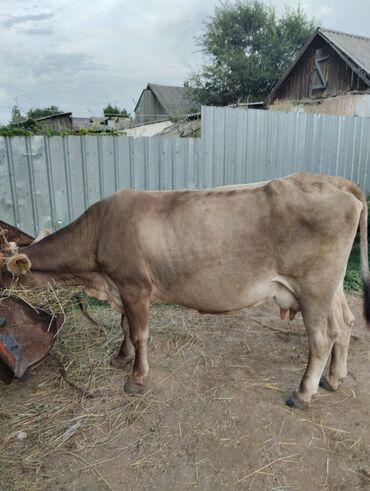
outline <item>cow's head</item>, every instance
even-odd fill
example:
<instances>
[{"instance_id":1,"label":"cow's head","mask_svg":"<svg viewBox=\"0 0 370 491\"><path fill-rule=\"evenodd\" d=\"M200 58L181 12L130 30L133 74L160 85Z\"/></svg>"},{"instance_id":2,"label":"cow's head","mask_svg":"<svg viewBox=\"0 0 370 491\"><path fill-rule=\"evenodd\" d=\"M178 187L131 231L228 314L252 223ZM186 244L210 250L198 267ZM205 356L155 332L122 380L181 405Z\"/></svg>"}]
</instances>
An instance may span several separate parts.
<instances>
[{"instance_id":1,"label":"cow's head","mask_svg":"<svg viewBox=\"0 0 370 491\"><path fill-rule=\"evenodd\" d=\"M20 276L24 275L29 271L31 267L31 263L28 257L24 254L17 253L9 257L4 258L5 264L7 271L11 273L14 276Z\"/></svg>"},{"instance_id":2,"label":"cow's head","mask_svg":"<svg viewBox=\"0 0 370 491\"><path fill-rule=\"evenodd\" d=\"M20 253L16 242L8 242L6 235L8 231L0 228L0 266L2 270L7 272L14 276L23 276L30 271L31 266L31 262L27 255ZM36 244L52 233L47 229L43 229L34 240L30 240L29 243Z\"/></svg>"},{"instance_id":3,"label":"cow's head","mask_svg":"<svg viewBox=\"0 0 370 491\"><path fill-rule=\"evenodd\" d=\"M7 231L3 229L0 229L0 287L7 287L13 281L14 277L24 277L29 271L31 267L31 263L29 259L25 254L19 253L18 245L14 242L8 241L6 235Z\"/></svg>"},{"instance_id":4,"label":"cow's head","mask_svg":"<svg viewBox=\"0 0 370 491\"><path fill-rule=\"evenodd\" d=\"M25 283L26 277L31 267L31 263L28 257L24 254L18 253L11 255L6 255L2 252L0 252L0 288L5 288L9 286L14 280L14 278L19 278L23 284Z\"/></svg>"}]
</instances>

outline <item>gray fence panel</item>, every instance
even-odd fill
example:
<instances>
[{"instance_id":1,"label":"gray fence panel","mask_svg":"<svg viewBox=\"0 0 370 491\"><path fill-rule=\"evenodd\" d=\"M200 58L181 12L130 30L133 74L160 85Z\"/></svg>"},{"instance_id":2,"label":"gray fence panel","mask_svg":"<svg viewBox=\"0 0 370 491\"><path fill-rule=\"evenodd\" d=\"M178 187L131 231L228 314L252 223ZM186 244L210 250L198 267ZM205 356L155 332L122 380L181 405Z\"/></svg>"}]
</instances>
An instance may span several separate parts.
<instances>
[{"instance_id":1,"label":"gray fence panel","mask_svg":"<svg viewBox=\"0 0 370 491\"><path fill-rule=\"evenodd\" d=\"M117 144L118 164L118 183L119 189L128 188L133 187L132 164L132 138L118 138Z\"/></svg>"},{"instance_id":2,"label":"gray fence panel","mask_svg":"<svg viewBox=\"0 0 370 491\"><path fill-rule=\"evenodd\" d=\"M116 175L118 170L117 153L117 137L112 137L106 138L107 134L101 137L101 172L103 176L104 187L102 191L103 197L109 195L118 190L117 184L118 184Z\"/></svg>"},{"instance_id":3,"label":"gray fence panel","mask_svg":"<svg viewBox=\"0 0 370 491\"><path fill-rule=\"evenodd\" d=\"M28 154L26 158L27 162L31 199L31 205L34 223L34 233L37 234L44 224L48 229L52 228L54 219L54 194L49 191L52 183L53 177L50 166L50 155L48 141L41 136L32 139L27 139L27 144L26 146Z\"/></svg>"},{"instance_id":4,"label":"gray fence panel","mask_svg":"<svg viewBox=\"0 0 370 491\"><path fill-rule=\"evenodd\" d=\"M69 159L67 137L55 137L46 140L49 147L49 158L50 172L52 177L50 181L50 186L48 190L55 207L53 215L54 221L52 228L58 229L66 225L72 221L74 217L73 206L74 198L72 194L70 162Z\"/></svg>"},{"instance_id":5,"label":"gray fence panel","mask_svg":"<svg viewBox=\"0 0 370 491\"><path fill-rule=\"evenodd\" d=\"M133 140L133 144L132 159L132 165L131 169L133 174L133 182L132 187L138 189L146 189L145 174L145 160L146 156L145 139L143 138L138 138Z\"/></svg>"},{"instance_id":6,"label":"gray fence panel","mask_svg":"<svg viewBox=\"0 0 370 491\"><path fill-rule=\"evenodd\" d=\"M161 176L162 178L161 189L165 190L169 190L174 188L174 150L173 145L174 141L168 137L161 140L162 153L161 166Z\"/></svg>"},{"instance_id":7,"label":"gray fence panel","mask_svg":"<svg viewBox=\"0 0 370 491\"><path fill-rule=\"evenodd\" d=\"M10 139L0 139L0 177L1 175L0 184L0 207L2 211L3 220L10 223L16 224L20 224L18 201L15 178L14 177L14 167L12 147L12 143Z\"/></svg>"},{"instance_id":8,"label":"gray fence panel","mask_svg":"<svg viewBox=\"0 0 370 491\"><path fill-rule=\"evenodd\" d=\"M201 169L202 167L200 163L202 149L201 144L202 143L200 138L188 138L188 160L189 164L188 173L188 188L198 189L202 187L201 174Z\"/></svg>"},{"instance_id":9,"label":"gray fence panel","mask_svg":"<svg viewBox=\"0 0 370 491\"><path fill-rule=\"evenodd\" d=\"M19 213L17 204L18 200L16 195L15 182L13 176L12 178L13 170L11 144L10 140L0 139L0 177L1 175L0 184L0 208L2 211L2 216L4 221L12 223L19 223Z\"/></svg>"},{"instance_id":10,"label":"gray fence panel","mask_svg":"<svg viewBox=\"0 0 370 491\"><path fill-rule=\"evenodd\" d=\"M358 181L364 183L362 188L370 192L370 118L367 118L364 124L364 133L363 140L364 146L363 144L362 159L361 176L364 181Z\"/></svg>"},{"instance_id":11,"label":"gray fence panel","mask_svg":"<svg viewBox=\"0 0 370 491\"><path fill-rule=\"evenodd\" d=\"M99 160L100 154L99 149L101 137L89 136L90 135L82 137L81 141L82 145L81 149L84 154L84 158L81 157L83 182L86 189L85 195L86 203L88 206L102 198L101 190L104 188L104 182L101 182L100 164Z\"/></svg>"},{"instance_id":12,"label":"gray fence panel","mask_svg":"<svg viewBox=\"0 0 370 491\"><path fill-rule=\"evenodd\" d=\"M27 232L35 233L36 225L34 218L34 206L32 205L30 179L29 181L32 158L30 146L28 139L23 137L16 137L10 142L11 147L13 167L13 171L17 200L17 205L19 213L19 227Z\"/></svg>"},{"instance_id":13,"label":"gray fence panel","mask_svg":"<svg viewBox=\"0 0 370 491\"><path fill-rule=\"evenodd\" d=\"M185 138L184 140L178 139L173 139L174 148L173 153L173 189L182 189L187 187L188 181L187 174L188 176L188 163L187 142Z\"/></svg>"},{"instance_id":14,"label":"gray fence panel","mask_svg":"<svg viewBox=\"0 0 370 491\"><path fill-rule=\"evenodd\" d=\"M202 149L201 151L202 163L200 171L200 186L203 188L212 187L213 175L214 142L214 119L215 121L214 113L220 112L220 108L209 107L207 111L202 110L202 125L201 129L202 139Z\"/></svg>"},{"instance_id":15,"label":"gray fence panel","mask_svg":"<svg viewBox=\"0 0 370 491\"><path fill-rule=\"evenodd\" d=\"M370 192L370 118L309 113L289 113L270 111L247 110L239 108L220 108L202 107L202 142L204 181L206 185L210 179L212 169L216 168L217 184L220 169L224 168L224 183L254 182L283 176L298 171L317 172L344 176L358 183L364 191Z\"/></svg>"},{"instance_id":16,"label":"gray fence panel","mask_svg":"<svg viewBox=\"0 0 370 491\"><path fill-rule=\"evenodd\" d=\"M149 190L156 190L160 189L160 142L158 137L154 137L147 140L147 170L148 174L147 183Z\"/></svg>"}]
</instances>

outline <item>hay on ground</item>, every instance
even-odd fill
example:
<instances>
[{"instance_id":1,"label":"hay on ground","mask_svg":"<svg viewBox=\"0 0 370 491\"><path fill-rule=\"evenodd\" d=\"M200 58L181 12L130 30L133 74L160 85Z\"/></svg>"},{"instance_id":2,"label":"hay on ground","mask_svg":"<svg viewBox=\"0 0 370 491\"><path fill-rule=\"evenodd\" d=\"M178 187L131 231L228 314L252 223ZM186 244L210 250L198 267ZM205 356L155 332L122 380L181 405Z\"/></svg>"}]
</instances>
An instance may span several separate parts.
<instances>
[{"instance_id":1,"label":"hay on ground","mask_svg":"<svg viewBox=\"0 0 370 491\"><path fill-rule=\"evenodd\" d=\"M20 286L16 280L7 288L2 290L0 300L5 298L12 297L22 300L36 310L38 309L43 310L52 315L64 314L67 309L77 305L80 303L80 290L76 287L60 287L49 284L47 288L28 287L21 285Z\"/></svg>"}]
</instances>

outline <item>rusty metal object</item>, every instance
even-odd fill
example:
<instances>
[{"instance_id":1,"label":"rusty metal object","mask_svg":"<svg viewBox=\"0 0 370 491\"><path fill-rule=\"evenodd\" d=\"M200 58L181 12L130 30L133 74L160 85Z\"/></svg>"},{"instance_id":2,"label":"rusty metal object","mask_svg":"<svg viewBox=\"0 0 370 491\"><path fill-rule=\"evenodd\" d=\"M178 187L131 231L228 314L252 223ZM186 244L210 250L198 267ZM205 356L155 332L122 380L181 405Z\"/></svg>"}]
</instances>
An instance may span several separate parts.
<instances>
[{"instance_id":1,"label":"rusty metal object","mask_svg":"<svg viewBox=\"0 0 370 491\"><path fill-rule=\"evenodd\" d=\"M14 377L21 378L27 369L42 360L48 353L54 341L58 329L64 321L64 316L53 317L40 309L36 310L21 300L9 297L0 300L0 378L4 383L9 384L13 381ZM20 248L33 242L34 238L15 227L0 220L0 229L6 231L6 241L15 242Z\"/></svg>"},{"instance_id":2,"label":"rusty metal object","mask_svg":"<svg viewBox=\"0 0 370 491\"><path fill-rule=\"evenodd\" d=\"M40 309L33 308L25 302L15 297L4 297L0 296L0 378L4 383L9 384L16 378L21 378L29 367L33 367L45 358L52 346L58 331L64 323L65 317L61 314L53 316ZM18 247L23 247L32 243L34 238L15 227L0 220L0 230L6 231L2 240L6 243L15 242ZM82 312L89 320L100 328L102 328L87 312L80 297L78 304ZM73 386L66 378L65 373L61 372L62 376Z\"/></svg>"},{"instance_id":3,"label":"rusty metal object","mask_svg":"<svg viewBox=\"0 0 370 491\"><path fill-rule=\"evenodd\" d=\"M0 378L6 383L10 383L13 378L9 373L9 369L16 378L21 378L29 367L33 366L45 358L54 343L56 335L63 324L65 319L64 315L59 315L53 316L42 310L33 308L25 302L20 299L12 297L4 298L0 301L0 316L2 327L0 327Z\"/></svg>"}]
</instances>

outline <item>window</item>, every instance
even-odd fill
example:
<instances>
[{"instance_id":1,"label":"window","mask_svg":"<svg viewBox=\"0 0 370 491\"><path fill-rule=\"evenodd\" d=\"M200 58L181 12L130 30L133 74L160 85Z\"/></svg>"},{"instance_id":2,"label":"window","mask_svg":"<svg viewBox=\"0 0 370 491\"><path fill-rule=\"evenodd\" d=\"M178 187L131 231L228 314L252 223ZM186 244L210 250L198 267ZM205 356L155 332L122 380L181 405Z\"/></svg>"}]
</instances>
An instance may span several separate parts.
<instances>
[{"instance_id":1,"label":"window","mask_svg":"<svg viewBox=\"0 0 370 491\"><path fill-rule=\"evenodd\" d=\"M326 63L330 56L325 56L322 48L319 49L316 49L315 58L315 64L313 72L312 81L312 92L322 91L326 89L327 84L326 75L327 77L326 69L327 63Z\"/></svg>"}]
</instances>

